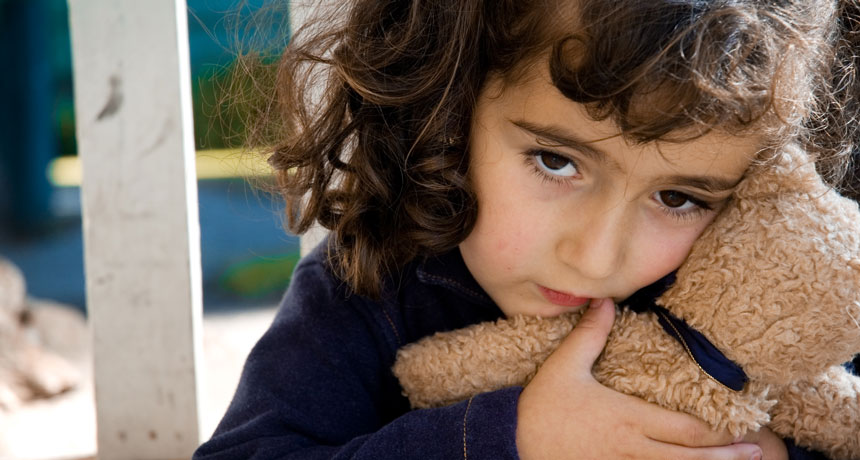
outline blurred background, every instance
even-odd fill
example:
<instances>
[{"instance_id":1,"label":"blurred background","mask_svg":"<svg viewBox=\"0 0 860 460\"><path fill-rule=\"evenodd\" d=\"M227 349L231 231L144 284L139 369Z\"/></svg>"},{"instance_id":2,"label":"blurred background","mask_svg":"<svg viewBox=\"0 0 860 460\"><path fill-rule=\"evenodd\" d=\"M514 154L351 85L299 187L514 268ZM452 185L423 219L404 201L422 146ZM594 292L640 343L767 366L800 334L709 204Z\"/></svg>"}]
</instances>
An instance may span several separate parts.
<instances>
[{"instance_id":1,"label":"blurred background","mask_svg":"<svg viewBox=\"0 0 860 460\"><path fill-rule=\"evenodd\" d=\"M0 81L0 258L10 261L22 271L30 306L47 305L76 314L81 338L59 354L77 366L83 377L72 391L4 408L0 399L0 459L91 458L95 453L95 423L91 376L91 352L85 336L86 300L81 220L80 171L76 147L71 44L66 0L0 0L0 61L5 64ZM236 58L259 49L280 49L289 38L289 16L283 0L187 0L202 253L204 324L203 436L208 438L230 400L247 352L268 325L299 255L299 239L283 230L281 201L264 189L269 179L264 159L241 150L243 129L253 97L232 75L245 63Z\"/></svg>"},{"instance_id":2,"label":"blurred background","mask_svg":"<svg viewBox=\"0 0 860 460\"><path fill-rule=\"evenodd\" d=\"M0 45L5 68L0 84L0 247L0 255L14 262L25 274L30 296L55 300L85 311L81 214L79 194L80 174L76 153L71 51L66 0L0 0ZM199 202L205 310L244 308L278 301L298 254L298 240L283 231L279 201L251 184L266 181L258 174L265 169L264 161L240 150L242 114L235 114L234 100L227 100L236 56L240 48L282 35L289 19L256 21L254 16L266 8L266 1L218 0L188 0L188 9L195 135L198 154ZM261 24L272 30L258 30Z\"/></svg>"}]
</instances>

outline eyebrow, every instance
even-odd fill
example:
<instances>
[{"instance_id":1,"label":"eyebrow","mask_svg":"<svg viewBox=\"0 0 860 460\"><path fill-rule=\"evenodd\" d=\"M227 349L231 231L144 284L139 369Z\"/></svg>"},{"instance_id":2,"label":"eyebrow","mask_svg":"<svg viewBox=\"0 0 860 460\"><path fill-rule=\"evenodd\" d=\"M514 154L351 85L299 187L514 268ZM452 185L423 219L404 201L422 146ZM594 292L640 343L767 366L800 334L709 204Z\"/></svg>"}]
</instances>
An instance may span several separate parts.
<instances>
[{"instance_id":1,"label":"eyebrow","mask_svg":"<svg viewBox=\"0 0 860 460\"><path fill-rule=\"evenodd\" d=\"M581 140L575 135L555 126L542 126L523 120L510 120L514 125L534 135L560 145L572 148L581 152L593 160L608 164L619 171L624 169L612 158L600 149L593 146L587 141Z\"/></svg>"},{"instance_id":2,"label":"eyebrow","mask_svg":"<svg viewBox=\"0 0 860 460\"><path fill-rule=\"evenodd\" d=\"M719 193L733 190L736 187L743 177L733 180L719 177L709 176L694 176L674 175L672 176L661 176L654 182L660 182L671 183L701 189L713 193Z\"/></svg>"},{"instance_id":3,"label":"eyebrow","mask_svg":"<svg viewBox=\"0 0 860 460\"><path fill-rule=\"evenodd\" d=\"M621 165L603 151L593 146L587 141L582 140L572 133L555 126L542 126L523 120L508 120L521 129L541 138L548 140L556 144L572 148L582 153L591 159L607 164L615 169L623 171ZM714 176L686 175L668 175L655 178L653 183L668 183L701 189L713 193L718 193L733 190L738 184L742 178L732 179Z\"/></svg>"}]
</instances>

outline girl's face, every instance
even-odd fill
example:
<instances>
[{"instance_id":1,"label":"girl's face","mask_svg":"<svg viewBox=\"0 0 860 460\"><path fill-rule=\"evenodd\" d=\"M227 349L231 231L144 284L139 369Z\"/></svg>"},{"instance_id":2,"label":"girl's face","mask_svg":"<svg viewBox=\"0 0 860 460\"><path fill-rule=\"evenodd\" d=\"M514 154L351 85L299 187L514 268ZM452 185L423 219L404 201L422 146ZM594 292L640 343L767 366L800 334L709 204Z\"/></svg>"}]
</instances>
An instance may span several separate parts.
<instances>
[{"instance_id":1,"label":"girl's face","mask_svg":"<svg viewBox=\"0 0 860 460\"><path fill-rule=\"evenodd\" d=\"M475 228L459 247L471 273L507 316L518 314L554 316L587 304L591 298L611 297L617 302L675 270L682 263L692 245L722 207L759 149L760 139L711 133L687 143L653 143L638 145L627 144L610 121L595 122L586 113L583 106L564 97L549 81L549 76L537 72L502 90L499 81L491 81L481 93L471 128L471 178L480 205Z\"/></svg>"}]
</instances>

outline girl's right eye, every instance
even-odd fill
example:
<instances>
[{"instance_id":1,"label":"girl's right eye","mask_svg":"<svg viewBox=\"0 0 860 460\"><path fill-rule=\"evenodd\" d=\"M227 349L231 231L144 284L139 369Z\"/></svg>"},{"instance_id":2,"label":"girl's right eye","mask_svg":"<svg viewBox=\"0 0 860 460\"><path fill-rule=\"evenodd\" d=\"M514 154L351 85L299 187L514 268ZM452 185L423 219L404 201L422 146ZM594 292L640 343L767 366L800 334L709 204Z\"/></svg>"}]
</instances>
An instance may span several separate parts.
<instances>
[{"instance_id":1,"label":"girl's right eye","mask_svg":"<svg viewBox=\"0 0 860 460\"><path fill-rule=\"evenodd\" d=\"M535 165L541 172L561 178L573 177L578 174L577 168L573 161L566 157L549 151L534 151L530 153L534 160Z\"/></svg>"}]
</instances>

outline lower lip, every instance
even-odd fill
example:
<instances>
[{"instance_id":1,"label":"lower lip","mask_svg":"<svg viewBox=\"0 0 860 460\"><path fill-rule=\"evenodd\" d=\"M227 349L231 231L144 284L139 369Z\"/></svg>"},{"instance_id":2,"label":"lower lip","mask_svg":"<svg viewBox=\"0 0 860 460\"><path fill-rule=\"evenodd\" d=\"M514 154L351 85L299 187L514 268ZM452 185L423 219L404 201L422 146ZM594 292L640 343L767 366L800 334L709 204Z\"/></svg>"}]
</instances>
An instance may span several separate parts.
<instances>
[{"instance_id":1,"label":"lower lip","mask_svg":"<svg viewBox=\"0 0 860 460\"><path fill-rule=\"evenodd\" d=\"M557 305L569 307L578 307L586 305L591 299L583 297L579 297L566 293L553 290L539 285L538 287L543 296L550 302Z\"/></svg>"}]
</instances>

